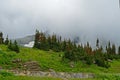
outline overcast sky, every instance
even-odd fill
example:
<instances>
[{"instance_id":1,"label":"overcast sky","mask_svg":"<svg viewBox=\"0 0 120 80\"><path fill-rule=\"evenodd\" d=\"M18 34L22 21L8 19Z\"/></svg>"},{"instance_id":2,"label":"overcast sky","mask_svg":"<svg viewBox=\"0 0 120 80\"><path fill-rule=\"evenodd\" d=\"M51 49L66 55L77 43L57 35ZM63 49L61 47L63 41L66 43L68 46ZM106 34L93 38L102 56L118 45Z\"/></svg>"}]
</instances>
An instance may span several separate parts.
<instances>
[{"instance_id":1,"label":"overcast sky","mask_svg":"<svg viewBox=\"0 0 120 80\"><path fill-rule=\"evenodd\" d=\"M23 37L25 36L34 34L36 29L44 31L49 31L50 33L54 33L53 32L61 35L65 37L72 37L79 36L82 42L83 41L94 41L92 40L98 37L104 40L110 40L117 43L120 43L120 15L119 0L0 0L0 31L2 31L5 35L6 36L8 34L10 38L16 38Z\"/></svg>"}]
</instances>

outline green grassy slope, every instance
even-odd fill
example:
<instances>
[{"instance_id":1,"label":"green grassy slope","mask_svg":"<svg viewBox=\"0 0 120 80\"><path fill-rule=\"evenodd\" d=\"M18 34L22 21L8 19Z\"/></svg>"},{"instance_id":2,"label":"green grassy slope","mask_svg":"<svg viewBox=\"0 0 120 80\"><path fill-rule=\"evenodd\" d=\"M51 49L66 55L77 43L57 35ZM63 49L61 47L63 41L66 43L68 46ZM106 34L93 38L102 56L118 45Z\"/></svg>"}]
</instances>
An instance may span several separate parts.
<instances>
[{"instance_id":1,"label":"green grassy slope","mask_svg":"<svg viewBox=\"0 0 120 80\"><path fill-rule=\"evenodd\" d=\"M7 69L11 69L15 67L19 67L20 69L19 65L16 65L12 63L12 60L19 59L20 59L24 62L31 61L37 61L41 68L41 69L46 71L50 69L52 69L58 72L86 72L86 73L90 72L94 73L98 75L98 78L92 79L68 79L71 80L111 80L109 79L114 80L118 79L119 80L120 78L118 74L120 73L120 60L113 60L111 63L110 61L111 67L107 69L105 68L99 67L95 65L88 65L84 64L81 62L75 62L74 64L74 68L70 67L70 63L66 61L67 62L62 62L61 59L62 61L62 56L59 55L63 55L63 52L56 52L50 51L46 51L30 48L20 47L20 53L16 53L7 49L7 46L3 45L0 45L0 67ZM0 80L29 80L27 79L32 80L62 80L64 79L56 78L52 78L42 77L44 78L36 77L20 76L9 76L3 77L5 76L0 75ZM115 74L117 75L114 75Z\"/></svg>"},{"instance_id":2,"label":"green grassy slope","mask_svg":"<svg viewBox=\"0 0 120 80\"><path fill-rule=\"evenodd\" d=\"M7 68L13 68L11 67L16 66L11 63L12 60L20 58L18 59L20 59L24 62L31 61L29 60L33 61L37 61L40 66L42 70L47 70L52 69L59 72L85 72L100 73L120 73L120 60L111 62L110 65L111 63L111 67L108 69L96 66L97 65L88 65L84 64L81 62L76 62L74 63L74 67L72 67L74 68L70 67L70 63L67 62L67 61L63 63L61 60L62 60L62 56L59 55L63 55L63 52L59 52L47 51L37 50L39 49L28 48L20 47L20 53L16 53L7 49L7 46L3 45L0 45L0 51L4 53L5 53L5 55L1 54L0 53L0 57L3 57L1 58L0 59L0 65ZM3 61L7 60L6 61L6 62ZM8 61L10 62L7 62Z\"/></svg>"}]
</instances>

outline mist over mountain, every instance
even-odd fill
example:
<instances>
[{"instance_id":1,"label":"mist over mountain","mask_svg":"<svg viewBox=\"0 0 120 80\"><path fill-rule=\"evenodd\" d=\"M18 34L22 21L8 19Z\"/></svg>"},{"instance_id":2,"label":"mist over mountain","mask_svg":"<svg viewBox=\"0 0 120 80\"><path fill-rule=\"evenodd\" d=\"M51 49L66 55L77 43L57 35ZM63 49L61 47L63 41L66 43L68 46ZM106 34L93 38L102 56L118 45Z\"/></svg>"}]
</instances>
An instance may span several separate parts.
<instances>
[{"instance_id":1,"label":"mist over mountain","mask_svg":"<svg viewBox=\"0 0 120 80\"><path fill-rule=\"evenodd\" d=\"M60 35L64 38L70 38L74 39L76 37L77 41L76 39L77 43L79 38L79 42L85 43L88 41L94 46L95 46L95 42L98 37L101 41L101 44L107 44L107 40L108 42L109 40L113 43L115 43L118 45L120 45L120 36L119 38L120 30L120 14L119 1L117 0L0 0L0 31L1 31L5 34L4 36L5 38L8 34L9 36L9 38L13 39L22 38L28 35L33 35L35 34L35 30L37 29L41 31L46 31L50 34L53 34L53 32L58 35ZM23 43L25 41L29 41L23 39Z\"/></svg>"},{"instance_id":2,"label":"mist over mountain","mask_svg":"<svg viewBox=\"0 0 120 80\"><path fill-rule=\"evenodd\" d=\"M30 35L22 38L17 38L12 40L12 41L16 40L19 45L24 46L25 44L29 44L29 42L34 41L35 37L34 35Z\"/></svg>"}]
</instances>

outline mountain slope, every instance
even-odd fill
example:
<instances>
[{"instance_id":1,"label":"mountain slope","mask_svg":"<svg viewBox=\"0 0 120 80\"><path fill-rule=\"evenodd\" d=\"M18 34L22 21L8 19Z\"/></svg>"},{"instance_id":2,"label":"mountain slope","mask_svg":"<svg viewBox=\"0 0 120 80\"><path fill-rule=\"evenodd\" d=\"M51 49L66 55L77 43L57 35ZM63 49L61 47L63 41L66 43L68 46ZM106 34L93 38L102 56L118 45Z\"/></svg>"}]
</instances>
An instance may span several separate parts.
<instances>
[{"instance_id":1,"label":"mountain slope","mask_svg":"<svg viewBox=\"0 0 120 80\"><path fill-rule=\"evenodd\" d=\"M34 35L29 35L31 36L27 36L23 38L19 38L15 40L17 41L19 45L24 46L25 44L29 44L29 42L34 41L35 37Z\"/></svg>"}]
</instances>

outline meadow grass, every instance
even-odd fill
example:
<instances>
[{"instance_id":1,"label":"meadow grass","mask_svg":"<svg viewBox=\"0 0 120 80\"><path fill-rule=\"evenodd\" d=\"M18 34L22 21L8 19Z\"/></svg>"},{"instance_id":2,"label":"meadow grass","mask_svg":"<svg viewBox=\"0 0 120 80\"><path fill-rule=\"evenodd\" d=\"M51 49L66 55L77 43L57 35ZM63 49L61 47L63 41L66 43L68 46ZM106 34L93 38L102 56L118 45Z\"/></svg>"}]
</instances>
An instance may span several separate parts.
<instances>
[{"instance_id":1,"label":"meadow grass","mask_svg":"<svg viewBox=\"0 0 120 80\"><path fill-rule=\"evenodd\" d=\"M40 66L41 69L46 71L50 69L52 69L56 71L57 72L73 72L77 73L75 72L84 73L94 73L98 76L97 77L93 79L94 78L90 79L68 79L71 80L118 80L120 79L119 75L113 75L119 73L120 73L120 60L114 60L111 62L110 63L111 67L107 69L107 68L100 67L94 64L90 65L83 64L81 61L77 62L74 62L74 68L70 67L70 63L68 61L64 62L62 61L62 57L64 53L62 52L45 51L32 48L30 48L20 47L20 53L17 53L13 51L11 51L7 48L8 47L4 45L0 45L0 66L6 69L10 69L16 66L18 66L14 64L13 65L11 61L19 58L20 59L24 62L31 61L37 61ZM0 76L0 80L62 80L64 79L57 78L53 78L41 77L43 78L38 77L34 77L30 76L32 77L24 76L5 76L7 77ZM3 78L5 79L2 79Z\"/></svg>"},{"instance_id":2,"label":"meadow grass","mask_svg":"<svg viewBox=\"0 0 120 80\"><path fill-rule=\"evenodd\" d=\"M7 49L7 46L3 45L0 45L0 48L3 53L5 53L5 55L1 54L0 55L3 58L0 58L0 63L2 66L6 66L5 65L6 62L9 69L10 65L12 67L16 65L11 64L11 61L15 59L19 59L18 58L22 60L23 62L30 61L37 61L43 71L44 70L52 69L58 72L85 72L89 73L87 72L94 73L120 73L120 60L113 60L111 63L110 61L111 67L107 69L102 67L100 67L94 64L90 65L84 64L80 61L78 62L74 62L74 67L72 67L74 68L70 67L70 63L66 61L67 62L63 62L62 60L62 56L59 55L63 55L63 52L59 52L47 51L40 50L32 48L30 48L20 47L20 53L16 53ZM2 62L6 61L3 65L1 62L4 61ZM10 62L7 62L8 61Z\"/></svg>"}]
</instances>

